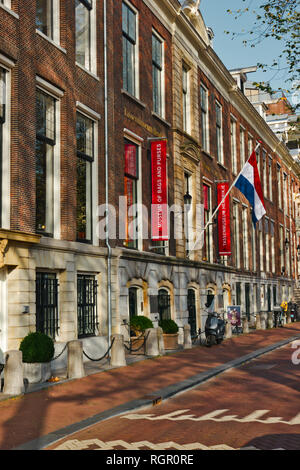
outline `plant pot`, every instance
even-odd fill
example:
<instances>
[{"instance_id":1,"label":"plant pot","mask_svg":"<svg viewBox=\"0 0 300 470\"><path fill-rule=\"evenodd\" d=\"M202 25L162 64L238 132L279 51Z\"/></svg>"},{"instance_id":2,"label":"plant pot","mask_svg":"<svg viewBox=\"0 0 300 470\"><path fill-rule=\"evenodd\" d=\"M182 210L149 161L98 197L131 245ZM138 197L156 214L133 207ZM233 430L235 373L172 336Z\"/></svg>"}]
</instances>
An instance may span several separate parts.
<instances>
[{"instance_id":1,"label":"plant pot","mask_svg":"<svg viewBox=\"0 0 300 470\"><path fill-rule=\"evenodd\" d=\"M163 333L164 347L165 350L173 350L178 349L178 333L173 334L169 334Z\"/></svg>"},{"instance_id":2,"label":"plant pot","mask_svg":"<svg viewBox=\"0 0 300 470\"><path fill-rule=\"evenodd\" d=\"M28 383L39 383L46 382L51 376L51 362L48 362L44 363L23 363L23 375L24 379L28 381Z\"/></svg>"},{"instance_id":3,"label":"plant pot","mask_svg":"<svg viewBox=\"0 0 300 470\"><path fill-rule=\"evenodd\" d=\"M140 337L132 336L130 337L131 345L131 353L137 355L143 355L145 354L145 350L144 341L145 340L144 336Z\"/></svg>"}]
</instances>

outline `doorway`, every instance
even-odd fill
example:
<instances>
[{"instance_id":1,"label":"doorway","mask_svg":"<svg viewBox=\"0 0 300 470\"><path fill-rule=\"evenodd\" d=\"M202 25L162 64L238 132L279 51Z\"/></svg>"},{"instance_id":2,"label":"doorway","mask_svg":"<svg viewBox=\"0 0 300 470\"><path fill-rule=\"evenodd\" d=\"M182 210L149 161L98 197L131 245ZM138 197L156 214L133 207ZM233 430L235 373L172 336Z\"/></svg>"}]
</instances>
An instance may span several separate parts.
<instances>
[{"instance_id":1,"label":"doorway","mask_svg":"<svg viewBox=\"0 0 300 470\"><path fill-rule=\"evenodd\" d=\"M188 289L187 303L188 311L188 322L190 326L190 332L192 337L196 335L197 333L196 309L196 299L195 290L193 289Z\"/></svg>"}]
</instances>

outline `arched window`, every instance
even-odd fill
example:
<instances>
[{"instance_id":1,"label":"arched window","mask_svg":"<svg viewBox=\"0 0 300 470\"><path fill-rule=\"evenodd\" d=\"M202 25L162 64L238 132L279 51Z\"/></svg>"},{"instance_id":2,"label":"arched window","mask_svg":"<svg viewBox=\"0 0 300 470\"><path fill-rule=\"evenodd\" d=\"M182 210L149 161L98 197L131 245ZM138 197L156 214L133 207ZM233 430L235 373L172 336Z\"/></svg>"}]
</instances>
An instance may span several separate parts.
<instances>
[{"instance_id":1,"label":"arched window","mask_svg":"<svg viewBox=\"0 0 300 470\"><path fill-rule=\"evenodd\" d=\"M167 289L159 289L158 294L158 306L159 320L170 319L171 319L171 306L170 295Z\"/></svg>"}]
</instances>

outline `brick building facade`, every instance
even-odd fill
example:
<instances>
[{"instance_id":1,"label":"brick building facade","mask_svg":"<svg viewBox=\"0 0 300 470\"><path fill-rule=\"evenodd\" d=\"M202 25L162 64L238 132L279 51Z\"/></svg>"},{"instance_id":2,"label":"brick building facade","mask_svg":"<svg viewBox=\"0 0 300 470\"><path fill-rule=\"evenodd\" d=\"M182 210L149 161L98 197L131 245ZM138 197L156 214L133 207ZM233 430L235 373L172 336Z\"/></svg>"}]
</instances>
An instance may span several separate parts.
<instances>
[{"instance_id":1,"label":"brick building facade","mask_svg":"<svg viewBox=\"0 0 300 470\"><path fill-rule=\"evenodd\" d=\"M156 322L159 318L171 316L181 327L189 321L194 331L205 326L207 295L215 295L215 308L222 310L228 305L241 304L243 313L250 315L269 310L283 298L291 300L298 274L295 195L299 193L299 167L245 96L212 48L210 38L200 12L196 13L176 0L101 0L52 1L50 10L44 7L47 2L0 0L0 59L2 112L1 125L2 190L1 251L1 350L17 348L21 339L30 331L39 329L54 336L58 351L69 340L79 337L91 348L106 350L110 333L129 334L125 324L132 314L144 314ZM258 141L263 141L257 154L267 213L254 232L249 204L236 189L230 195L232 256L219 256L216 223L206 231L204 248L193 251L189 250L190 232L195 238L201 229L197 215L197 206L203 203L208 218L217 204L216 191L218 181L232 182ZM170 220L169 242L156 242L142 232L147 223L151 227L151 166L150 143L158 139L167 141L168 204L176 209ZM138 209L135 217L131 216L138 236L133 242L127 233L128 221L126 195L149 210L146 215ZM104 210L109 204L121 225L109 232L109 240L99 236L103 223ZM180 239L174 236L176 219L183 220L186 193L190 196L188 231ZM130 171L126 166L127 151L135 162Z\"/></svg>"}]
</instances>

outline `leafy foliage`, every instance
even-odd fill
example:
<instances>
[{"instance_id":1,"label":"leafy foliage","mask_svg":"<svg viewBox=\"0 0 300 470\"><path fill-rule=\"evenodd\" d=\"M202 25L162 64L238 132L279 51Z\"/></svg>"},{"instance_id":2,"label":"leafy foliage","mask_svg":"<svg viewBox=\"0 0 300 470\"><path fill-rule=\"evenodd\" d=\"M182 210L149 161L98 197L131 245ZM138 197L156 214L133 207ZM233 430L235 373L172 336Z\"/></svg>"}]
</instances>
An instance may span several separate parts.
<instances>
[{"instance_id":1,"label":"leafy foliage","mask_svg":"<svg viewBox=\"0 0 300 470\"><path fill-rule=\"evenodd\" d=\"M164 334L173 334L177 333L179 329L177 324L176 323L176 322L171 319L163 319L165 320L160 320L159 325L162 329Z\"/></svg>"},{"instance_id":2,"label":"leafy foliage","mask_svg":"<svg viewBox=\"0 0 300 470\"><path fill-rule=\"evenodd\" d=\"M249 38L243 40L244 44L254 47L265 39L270 38L280 41L283 45L283 49L281 53L275 57L272 64L263 64L259 63L256 65L264 71L270 68L277 71L285 71L287 76L287 81L293 82L291 87L295 92L300 89L299 70L300 45L299 36L300 12L299 10L300 0L270 0L262 2L256 10L252 10L257 19L249 31L241 33L232 33L233 37L241 34L245 35ZM242 15L250 11L253 0L240 0L248 6L234 11L227 9L228 14L235 14L236 20ZM274 92L267 82L254 83L259 88L270 93ZM283 59L286 63L283 67ZM286 92L290 90L279 90ZM231 34L227 30L226 34ZM300 103L296 103L297 108Z\"/></svg>"},{"instance_id":3,"label":"leafy foliage","mask_svg":"<svg viewBox=\"0 0 300 470\"><path fill-rule=\"evenodd\" d=\"M40 332L32 332L22 339L19 349L23 354L23 363L40 363L49 362L53 358L54 352L54 343L52 339L46 335Z\"/></svg>"},{"instance_id":4,"label":"leafy foliage","mask_svg":"<svg viewBox=\"0 0 300 470\"><path fill-rule=\"evenodd\" d=\"M130 328L133 332L138 333L144 332L147 328L153 328L153 324L151 320L148 318L144 316L140 315L136 316L133 316L130 321Z\"/></svg>"}]
</instances>

